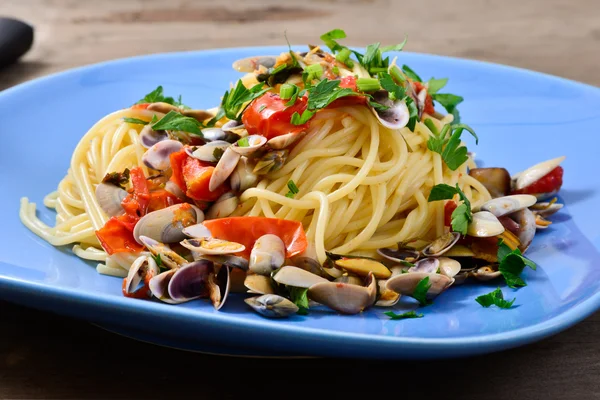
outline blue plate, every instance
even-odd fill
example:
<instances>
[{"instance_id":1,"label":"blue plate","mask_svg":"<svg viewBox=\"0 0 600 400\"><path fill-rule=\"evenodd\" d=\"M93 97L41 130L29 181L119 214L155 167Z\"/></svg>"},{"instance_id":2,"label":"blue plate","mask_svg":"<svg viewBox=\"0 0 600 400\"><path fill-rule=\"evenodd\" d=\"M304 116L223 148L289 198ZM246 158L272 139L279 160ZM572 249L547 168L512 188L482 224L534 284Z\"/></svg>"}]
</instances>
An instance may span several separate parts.
<instances>
[{"instance_id":1,"label":"blue plate","mask_svg":"<svg viewBox=\"0 0 600 400\"><path fill-rule=\"evenodd\" d=\"M122 297L120 279L99 275L91 265L72 255L69 248L55 249L26 229L18 218L19 197L27 196L38 204L41 218L52 225L55 216L42 205L43 196L54 189L68 168L72 151L83 134L99 119L117 109L127 107L161 83L168 95L182 95L185 102L200 108L215 107L225 89L241 75L230 68L235 59L258 54L278 54L284 47L234 49L153 55L97 64L29 82L0 93L0 125L4 144L0 172L5 185L0 201L3 212L3 249L0 253L0 296L12 301L113 326L123 331L144 332L145 337L165 337L185 348L200 346L252 349L251 354L283 354L381 358L431 358L464 356L501 350L529 343L559 332L585 318L600 306L599 232L600 177L597 166L600 137L593 132L600 123L600 89L539 73L486 63L402 52L399 59L426 77L450 77L448 92L461 94L466 99L460 107L463 119L480 134L480 146L468 143L482 166L503 166L513 173L544 160L566 154L564 184L560 200L566 204L549 229L537 235L528 255L540 265L537 271L526 270L527 287L514 291L502 285L507 298L517 297L514 309L481 308L473 299L503 283L455 286L438 297L434 305L420 309L423 319L392 321L382 313L386 309L374 308L357 316L343 316L322 309L286 320L268 320L251 312L237 295L219 313L205 300L176 306ZM398 310L415 308L412 302L397 305Z\"/></svg>"}]
</instances>

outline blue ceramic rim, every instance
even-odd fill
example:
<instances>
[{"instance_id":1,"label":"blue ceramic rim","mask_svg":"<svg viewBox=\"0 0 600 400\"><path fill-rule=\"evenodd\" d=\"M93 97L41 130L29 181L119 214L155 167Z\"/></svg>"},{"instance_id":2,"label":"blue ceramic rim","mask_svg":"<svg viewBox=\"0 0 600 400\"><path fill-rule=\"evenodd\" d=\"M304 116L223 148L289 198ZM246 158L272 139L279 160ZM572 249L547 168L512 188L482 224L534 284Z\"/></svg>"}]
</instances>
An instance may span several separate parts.
<instances>
[{"instance_id":1,"label":"blue ceramic rim","mask_svg":"<svg viewBox=\"0 0 600 400\"><path fill-rule=\"evenodd\" d=\"M403 345L451 350L458 350L465 345L479 345L493 351L502 348L514 347L541 339L562 331L585 319L600 308L600 292L594 294L555 317L537 324L515 330L492 334L467 336L460 338L412 338L400 336L391 337L379 336L375 338L368 334L340 332L323 329L281 325L276 328L279 332L288 335L288 339L314 339L339 340L358 345L376 341L384 345ZM131 303L130 299L78 291L73 289L55 287L8 277L0 276L0 287L7 292L19 293L26 292L31 296L50 297L66 302L74 302L93 308L109 305L120 307L122 311L132 311L151 312L162 306L152 302ZM281 51L282 46L249 46L212 49L157 53L105 61L62 71L22 83L0 92L0 97L8 96L45 81L59 78L82 71L92 71L109 65L114 66L123 65L145 59L157 59L202 53L206 55L229 52L253 50L257 52ZM600 88L570 79L522 68L484 61L423 53L402 52L434 60L444 60L450 63L483 65L492 70L509 70L535 77L549 79L574 85L600 93ZM213 324L215 328L226 327L233 323L244 329L272 329L260 321L245 320L237 319L233 322L231 316L199 313L189 309L179 308L177 312L178 316L195 319L199 322ZM483 353L485 348L479 348L478 353ZM301 47L294 45L293 50Z\"/></svg>"}]
</instances>

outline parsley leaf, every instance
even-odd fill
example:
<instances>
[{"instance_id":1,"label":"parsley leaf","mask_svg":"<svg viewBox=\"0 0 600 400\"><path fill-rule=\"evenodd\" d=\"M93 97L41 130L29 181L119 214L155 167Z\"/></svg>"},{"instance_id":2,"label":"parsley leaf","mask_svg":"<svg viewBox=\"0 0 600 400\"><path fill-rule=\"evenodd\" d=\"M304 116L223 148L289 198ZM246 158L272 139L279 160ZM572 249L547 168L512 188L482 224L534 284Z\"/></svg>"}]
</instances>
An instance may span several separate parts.
<instances>
[{"instance_id":1,"label":"parsley leaf","mask_svg":"<svg viewBox=\"0 0 600 400\"><path fill-rule=\"evenodd\" d=\"M441 200L450 200L458 193L456 187L446 184L438 184L433 187L430 193L428 198L428 202L436 201Z\"/></svg>"},{"instance_id":2,"label":"parsley leaf","mask_svg":"<svg viewBox=\"0 0 600 400\"><path fill-rule=\"evenodd\" d=\"M287 286L290 296L291 301L297 306L298 306L299 310L296 314L304 315L308 314L309 305L307 296L308 288L302 288L290 286Z\"/></svg>"},{"instance_id":3,"label":"parsley leaf","mask_svg":"<svg viewBox=\"0 0 600 400\"><path fill-rule=\"evenodd\" d=\"M125 186L129 181L130 175L130 171L127 167L122 173L116 172L107 173L102 180L102 183L112 184L121 188L125 190Z\"/></svg>"},{"instance_id":4,"label":"parsley leaf","mask_svg":"<svg viewBox=\"0 0 600 400\"><path fill-rule=\"evenodd\" d=\"M500 239L498 242L498 247L497 258L500 264L499 266L499 270L505 279L509 287L513 288L526 285L525 281L520 276L525 266L529 266L531 269L536 270L537 266L534 262L524 257L519 249L512 250Z\"/></svg>"},{"instance_id":5,"label":"parsley leaf","mask_svg":"<svg viewBox=\"0 0 600 400\"><path fill-rule=\"evenodd\" d=\"M230 93L228 92L224 95L221 107L224 111L224 115L231 120L237 120L239 114L244 104L251 101L267 92L269 88L262 89L264 85L261 83L253 86L248 90L240 80L238 80L237 85Z\"/></svg>"},{"instance_id":6,"label":"parsley leaf","mask_svg":"<svg viewBox=\"0 0 600 400\"><path fill-rule=\"evenodd\" d=\"M507 309L511 308L516 298L510 301L505 300L502 292L499 287L497 289L487 294L479 296L475 299L479 304L486 308L492 305L496 305L498 307L502 309Z\"/></svg>"},{"instance_id":7,"label":"parsley leaf","mask_svg":"<svg viewBox=\"0 0 600 400\"><path fill-rule=\"evenodd\" d=\"M436 101L445 108L447 112L452 114L456 108L458 104L460 104L464 99L463 97L456 95L452 94L440 93L433 93L431 96L434 101Z\"/></svg>"},{"instance_id":8,"label":"parsley leaf","mask_svg":"<svg viewBox=\"0 0 600 400\"><path fill-rule=\"evenodd\" d=\"M177 106L182 106L181 99L181 95L177 101L172 97L168 97L164 96L163 90L163 86L158 86L155 90L145 95L144 98L134 104L154 103L158 102L162 102Z\"/></svg>"},{"instance_id":9,"label":"parsley leaf","mask_svg":"<svg viewBox=\"0 0 600 400\"><path fill-rule=\"evenodd\" d=\"M136 118L122 117L123 121L128 123L133 124L147 125L150 122Z\"/></svg>"},{"instance_id":10,"label":"parsley leaf","mask_svg":"<svg viewBox=\"0 0 600 400\"><path fill-rule=\"evenodd\" d=\"M249 147L249 141L248 137L243 137L237 141L238 146L241 147Z\"/></svg>"},{"instance_id":11,"label":"parsley leaf","mask_svg":"<svg viewBox=\"0 0 600 400\"><path fill-rule=\"evenodd\" d=\"M478 144L478 138L473 129L463 124L451 125L453 132L444 149L441 154L443 159L448 167L453 171L459 168L462 164L468 160L467 148L459 145L461 144L460 137L463 131L466 130L472 134L476 139L476 144Z\"/></svg>"},{"instance_id":12,"label":"parsley leaf","mask_svg":"<svg viewBox=\"0 0 600 400\"><path fill-rule=\"evenodd\" d=\"M433 187L428 198L428 201L449 200L453 198L455 194L458 194L460 199L463 203L454 210L451 216L452 231L466 235L468 224L473 220L470 202L463 192L459 189L458 184L454 187L446 184L439 184Z\"/></svg>"},{"instance_id":13,"label":"parsley leaf","mask_svg":"<svg viewBox=\"0 0 600 400\"><path fill-rule=\"evenodd\" d=\"M428 93L432 95L435 94L441 89L446 86L447 82L448 82L448 78L444 78L438 79L432 78L427 82L428 86Z\"/></svg>"},{"instance_id":14,"label":"parsley leaf","mask_svg":"<svg viewBox=\"0 0 600 400\"><path fill-rule=\"evenodd\" d=\"M291 123L294 125L302 125L306 123L313 117L315 113L314 111L304 110L301 116L298 112L294 112L291 117Z\"/></svg>"},{"instance_id":15,"label":"parsley leaf","mask_svg":"<svg viewBox=\"0 0 600 400\"><path fill-rule=\"evenodd\" d=\"M408 76L411 80L419 82L422 82L422 80L418 74L409 67L407 65L403 65L402 68L402 70L406 76Z\"/></svg>"},{"instance_id":16,"label":"parsley leaf","mask_svg":"<svg viewBox=\"0 0 600 400\"><path fill-rule=\"evenodd\" d=\"M416 104L413 99L409 96L405 97L405 101L409 111L409 122L408 120L407 127L408 127L410 131L414 132L415 127L418 120L419 119L418 114L418 109Z\"/></svg>"},{"instance_id":17,"label":"parsley leaf","mask_svg":"<svg viewBox=\"0 0 600 400\"><path fill-rule=\"evenodd\" d=\"M330 80L324 79L315 86L308 89L309 94L308 99L308 109L313 110L323 109L336 100L343 97L350 96L359 94L348 88L339 88L341 81L339 80Z\"/></svg>"},{"instance_id":18,"label":"parsley leaf","mask_svg":"<svg viewBox=\"0 0 600 400\"><path fill-rule=\"evenodd\" d=\"M194 118L185 116L175 111L169 111L165 116L152 125L152 129L156 131L161 130L168 130L181 131L191 133L202 136L201 130L202 124Z\"/></svg>"},{"instance_id":19,"label":"parsley leaf","mask_svg":"<svg viewBox=\"0 0 600 400\"><path fill-rule=\"evenodd\" d=\"M419 281L419 282L413 292L413 293L412 297L419 301L420 305L425 305L430 304L426 297L428 291L431 286L429 282L429 278L428 276Z\"/></svg>"},{"instance_id":20,"label":"parsley leaf","mask_svg":"<svg viewBox=\"0 0 600 400\"><path fill-rule=\"evenodd\" d=\"M336 42L337 39L342 39L346 38L346 34L344 30L340 29L334 29L320 36L320 38L330 50L334 53L344 48L345 47Z\"/></svg>"},{"instance_id":21,"label":"parsley leaf","mask_svg":"<svg viewBox=\"0 0 600 400\"><path fill-rule=\"evenodd\" d=\"M389 94L389 98L392 100L398 100L403 99L406 95L404 88L396 84L391 75L387 72L383 72L379 74L379 81L382 88L386 90Z\"/></svg>"},{"instance_id":22,"label":"parsley leaf","mask_svg":"<svg viewBox=\"0 0 600 400\"><path fill-rule=\"evenodd\" d=\"M392 45L385 46L380 49L381 53L385 53L391 51L402 51L407 42L408 39L405 35L405 39L400 44Z\"/></svg>"},{"instance_id":23,"label":"parsley leaf","mask_svg":"<svg viewBox=\"0 0 600 400\"><path fill-rule=\"evenodd\" d=\"M405 319L416 318L422 318L424 314L416 313L415 311L411 311L400 314L397 314L392 311L389 311L384 313L386 315L390 317L390 319L395 320Z\"/></svg>"},{"instance_id":24,"label":"parsley leaf","mask_svg":"<svg viewBox=\"0 0 600 400\"><path fill-rule=\"evenodd\" d=\"M287 194L285 196L289 198L294 198L295 195L299 193L299 190L297 186L293 180L289 180L287 184L287 186L289 190Z\"/></svg>"}]
</instances>

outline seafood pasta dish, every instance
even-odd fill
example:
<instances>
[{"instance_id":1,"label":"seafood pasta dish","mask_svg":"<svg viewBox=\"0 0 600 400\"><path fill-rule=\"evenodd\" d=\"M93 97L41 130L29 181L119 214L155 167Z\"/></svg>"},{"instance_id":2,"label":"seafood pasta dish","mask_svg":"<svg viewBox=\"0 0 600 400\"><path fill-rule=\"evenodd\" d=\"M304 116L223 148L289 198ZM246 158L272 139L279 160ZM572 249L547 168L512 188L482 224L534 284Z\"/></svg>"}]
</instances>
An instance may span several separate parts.
<instances>
[{"instance_id":1,"label":"seafood pasta dish","mask_svg":"<svg viewBox=\"0 0 600 400\"><path fill-rule=\"evenodd\" d=\"M375 43L358 52L344 45L345 31L335 29L322 35L321 44L271 55L263 54L235 61L231 67L240 73L237 82L223 82L225 92L212 109L196 109L159 85L134 104L127 104L93 124L73 151L69 169L55 191L44 197L44 206L57 210L55 227L48 226L36 216L36 205L23 196L19 212L22 223L53 246L69 246L77 257L95 262L98 273L121 277L124 297L175 304L192 301L210 301L217 310L238 299L266 318L310 314L316 310L352 314L378 308L392 319L422 317L415 310L399 314L392 310L402 296L413 299L415 306L428 304L445 291L465 282L498 281L498 289L474 299L484 307L512 308L513 302L504 298L500 285L516 288L527 286L522 271L537 265L525 255L537 232L549 227L551 215L561 209L556 196L562 185L564 157L553 155L523 171L511 174L506 167L478 168L464 138L476 143L486 137L461 120L458 108L464 98L444 91L448 79L423 77L401 61L405 43L386 45Z\"/></svg>"}]
</instances>

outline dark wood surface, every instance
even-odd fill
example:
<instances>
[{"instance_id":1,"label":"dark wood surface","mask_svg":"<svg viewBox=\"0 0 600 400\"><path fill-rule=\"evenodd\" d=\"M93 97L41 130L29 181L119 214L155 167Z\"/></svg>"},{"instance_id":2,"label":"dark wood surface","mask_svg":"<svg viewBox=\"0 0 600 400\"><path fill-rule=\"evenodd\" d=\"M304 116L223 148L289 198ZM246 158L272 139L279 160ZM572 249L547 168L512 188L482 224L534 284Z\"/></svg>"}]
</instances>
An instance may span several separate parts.
<instances>
[{"instance_id":1,"label":"dark wood surface","mask_svg":"<svg viewBox=\"0 0 600 400\"><path fill-rule=\"evenodd\" d=\"M281 0L243 1L114 1L0 0L0 14L21 18L36 26L36 40L33 48L20 63L0 71L0 90L48 73L104 60L154 52L281 43L281 33L286 30L293 44L317 43L319 33L340 26L350 33L352 45L362 45L390 37L390 42L409 34L409 50L499 62L600 85L600 5L597 0L564 1L560 0L453 1L311 0L290 2ZM324 383L333 386L338 395L409 398L512 399L600 399L600 312L555 337L521 348L468 359L421 362L352 361L331 359L269 360L208 356L163 348L112 334L83 321L74 320L0 301L0 398L174 398L183 397L236 399L241 398L320 397Z\"/></svg>"}]
</instances>

